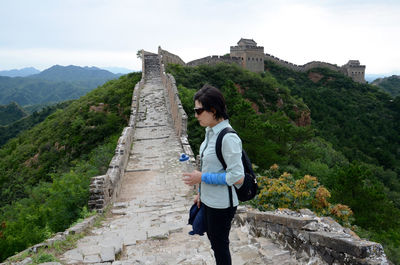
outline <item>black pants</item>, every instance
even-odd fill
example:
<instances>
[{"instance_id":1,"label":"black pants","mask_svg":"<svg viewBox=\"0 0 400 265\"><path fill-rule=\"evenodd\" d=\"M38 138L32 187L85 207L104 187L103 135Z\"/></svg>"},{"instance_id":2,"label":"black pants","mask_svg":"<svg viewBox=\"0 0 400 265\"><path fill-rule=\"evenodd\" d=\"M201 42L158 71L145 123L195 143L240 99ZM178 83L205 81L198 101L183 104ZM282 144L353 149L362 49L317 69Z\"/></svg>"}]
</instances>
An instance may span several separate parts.
<instances>
[{"instance_id":1,"label":"black pants","mask_svg":"<svg viewBox=\"0 0 400 265\"><path fill-rule=\"evenodd\" d=\"M205 205L205 218L207 226L207 235L211 243L211 246L213 250L217 265L231 265L231 257L229 249L229 234L231 227L232 220L236 211L236 207L223 209L219 209L211 208Z\"/></svg>"}]
</instances>

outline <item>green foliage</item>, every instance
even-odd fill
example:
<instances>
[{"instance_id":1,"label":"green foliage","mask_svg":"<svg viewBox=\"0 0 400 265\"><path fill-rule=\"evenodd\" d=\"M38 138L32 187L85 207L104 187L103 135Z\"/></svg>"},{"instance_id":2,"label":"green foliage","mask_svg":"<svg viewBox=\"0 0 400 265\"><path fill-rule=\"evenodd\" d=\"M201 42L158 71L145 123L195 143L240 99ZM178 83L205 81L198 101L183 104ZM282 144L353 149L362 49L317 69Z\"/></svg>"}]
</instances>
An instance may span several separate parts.
<instances>
[{"instance_id":1,"label":"green foliage","mask_svg":"<svg viewBox=\"0 0 400 265\"><path fill-rule=\"evenodd\" d=\"M76 99L90 91L95 87L90 88L71 82L60 82L37 79L19 77L15 78L4 77L0 77L0 104L7 104L13 101L16 102L21 106L33 104L37 104L51 102L58 102L72 99Z\"/></svg>"},{"instance_id":2,"label":"green foliage","mask_svg":"<svg viewBox=\"0 0 400 265\"><path fill-rule=\"evenodd\" d=\"M340 204L331 204L329 201L331 194L324 186L320 185L317 178L310 175L306 175L303 177L296 180L292 175L286 172L281 172L278 165L275 164L270 167L270 169L265 171L265 176L258 176L258 182L260 190L253 202L256 206L262 210L273 210L279 208L289 208L295 210L306 208L313 210L317 214L326 216L327 215L331 216L341 223L350 227L350 223L353 219L353 212L348 206Z\"/></svg>"},{"instance_id":3,"label":"green foliage","mask_svg":"<svg viewBox=\"0 0 400 265\"><path fill-rule=\"evenodd\" d=\"M28 115L27 114L16 102L11 102L11 103L5 106L0 106L0 126L2 125L6 125L16 121Z\"/></svg>"},{"instance_id":4,"label":"green foliage","mask_svg":"<svg viewBox=\"0 0 400 265\"><path fill-rule=\"evenodd\" d=\"M400 77L398 76L393 75L393 76L382 78L380 78L372 82L372 84L377 86L381 88L384 91L388 93L393 97L397 97L400 96Z\"/></svg>"},{"instance_id":5,"label":"green foliage","mask_svg":"<svg viewBox=\"0 0 400 265\"><path fill-rule=\"evenodd\" d=\"M332 185L333 196L336 201L338 200L349 205L357 214L357 218L354 223L360 226L377 231L383 229L392 229L400 227L400 210L394 206L392 202L389 200L382 183L378 181L372 171L366 166L357 163L353 163L340 169Z\"/></svg>"},{"instance_id":6,"label":"green foliage","mask_svg":"<svg viewBox=\"0 0 400 265\"><path fill-rule=\"evenodd\" d=\"M134 86L141 78L141 73L134 73L109 82L69 105L64 109L59 109L33 128L24 132L4 145L0 150L0 221L2 225L0 229L0 246L1 260L31 245L42 241L56 232L64 230L80 217L87 214L86 204L88 200L90 179L94 176L104 174L113 155L117 141L123 128L128 122L130 111L132 94Z\"/></svg>"},{"instance_id":7,"label":"green foliage","mask_svg":"<svg viewBox=\"0 0 400 265\"><path fill-rule=\"evenodd\" d=\"M65 67L56 65L38 74L27 77L19 77L13 78L0 76L0 104L8 104L13 101L22 106L65 101L65 100L76 99L84 95L98 86L104 84L106 81L120 77L105 70L93 67L85 67L69 66Z\"/></svg>"},{"instance_id":8,"label":"green foliage","mask_svg":"<svg viewBox=\"0 0 400 265\"><path fill-rule=\"evenodd\" d=\"M342 74L326 69L313 69L308 73L298 73L266 61L266 67L279 82L289 86L293 95L303 99L310 109L312 114L313 124L318 130L319 136L332 143L335 149L342 152L350 161L357 160L385 167L400 173L400 155L398 151L400 147L400 125L399 121L400 109L397 103L388 95L382 92L375 86L353 82ZM307 76L312 73L316 73L323 77L318 82L314 82Z\"/></svg>"},{"instance_id":9,"label":"green foliage","mask_svg":"<svg viewBox=\"0 0 400 265\"><path fill-rule=\"evenodd\" d=\"M33 258L33 263L35 264L39 264L49 262L57 262L58 260L51 254L43 252L41 252Z\"/></svg>"},{"instance_id":10,"label":"green foliage","mask_svg":"<svg viewBox=\"0 0 400 265\"><path fill-rule=\"evenodd\" d=\"M23 131L31 129L32 127L41 122L48 116L58 109L63 109L69 105L72 101L68 101L47 107L45 107L39 111L35 111L31 114L25 117L5 126L0 126L0 147L6 143L9 139L13 138Z\"/></svg>"},{"instance_id":11,"label":"green foliage","mask_svg":"<svg viewBox=\"0 0 400 265\"><path fill-rule=\"evenodd\" d=\"M268 74L260 75L246 71L234 65L219 64L215 66L183 67L179 65L169 65L167 70L173 74L176 80L181 101L185 110L189 117L188 122L188 128L189 140L195 153L197 152L204 136L204 129L199 127L193 111L193 97L196 91L206 83L216 86L222 91L226 100L230 122L241 137L244 148L251 158L252 162L258 165L260 170L265 169L275 162L284 163L289 163L302 153L303 144L314 135L311 127L301 127L295 126L289 116L292 109L308 111L304 103L291 97L287 88L278 85L274 78ZM285 102L284 106L277 106L278 98Z\"/></svg>"},{"instance_id":12,"label":"green foliage","mask_svg":"<svg viewBox=\"0 0 400 265\"><path fill-rule=\"evenodd\" d=\"M400 264L400 260L396 258L400 237L399 211L400 207L400 140L400 97L393 99L373 86L354 82L340 73L324 69L314 69L307 73L295 72L265 61L267 72L260 74L250 73L234 66L221 64L216 66L184 67L176 65L169 65L167 70L175 76L183 106L189 117L188 122L189 141L196 153L204 136L204 129L199 126L193 112L193 95L203 84L208 83L217 87L223 92L227 103L231 124L238 132L252 162L258 166L258 171L268 170L272 164L278 163L282 171L290 172L291 180L295 183L308 175L317 176L320 183L330 191L332 206L324 211L347 224L353 220L356 225L371 234L371 239L383 243L391 260ZM288 206L294 208L305 206L315 210L312 199L314 195L296 201L293 197L278 192L261 195L270 204L272 199L283 202L289 198L294 200L284 205L277 204L273 207ZM311 112L312 126L300 127L294 125L302 114ZM350 218L348 206L354 212L354 220ZM319 81L309 79L312 75L321 77ZM258 201L259 207L263 207L264 202Z\"/></svg>"}]
</instances>

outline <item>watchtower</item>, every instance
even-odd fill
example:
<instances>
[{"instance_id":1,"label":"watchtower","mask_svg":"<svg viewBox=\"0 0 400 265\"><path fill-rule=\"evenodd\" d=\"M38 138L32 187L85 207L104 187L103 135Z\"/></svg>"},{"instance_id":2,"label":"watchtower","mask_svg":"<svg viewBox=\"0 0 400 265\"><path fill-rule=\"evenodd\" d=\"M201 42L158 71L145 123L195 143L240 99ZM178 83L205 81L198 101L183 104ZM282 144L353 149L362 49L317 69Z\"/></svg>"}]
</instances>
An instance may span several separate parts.
<instances>
[{"instance_id":1,"label":"watchtower","mask_svg":"<svg viewBox=\"0 0 400 265\"><path fill-rule=\"evenodd\" d=\"M230 57L235 57L240 58L241 63L240 63L242 67L248 70L255 72L264 72L264 47L256 45L258 44L252 39L247 39L241 38L237 44L237 46L230 46Z\"/></svg>"},{"instance_id":2,"label":"watchtower","mask_svg":"<svg viewBox=\"0 0 400 265\"><path fill-rule=\"evenodd\" d=\"M366 83L365 78L365 70L366 66L364 65L360 65L360 62L357 60L349 60L347 64L343 65L342 68L346 75L352 78L354 80L353 81L361 83Z\"/></svg>"}]
</instances>

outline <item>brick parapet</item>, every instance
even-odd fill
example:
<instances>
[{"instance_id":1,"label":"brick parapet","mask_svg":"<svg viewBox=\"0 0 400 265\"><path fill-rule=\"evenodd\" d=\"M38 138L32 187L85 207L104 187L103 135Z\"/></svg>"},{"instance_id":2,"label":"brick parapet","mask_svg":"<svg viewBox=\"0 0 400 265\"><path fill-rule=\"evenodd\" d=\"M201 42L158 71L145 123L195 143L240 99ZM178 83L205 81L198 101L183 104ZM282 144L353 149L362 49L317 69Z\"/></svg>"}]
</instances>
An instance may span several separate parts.
<instances>
[{"instance_id":1,"label":"brick parapet","mask_svg":"<svg viewBox=\"0 0 400 265\"><path fill-rule=\"evenodd\" d=\"M312 61L307 63L303 65L298 65L291 63L269 54L265 54L264 57L265 60L271 61L279 65L298 72L305 72L311 69L316 68L327 68L331 70L339 72L345 75L351 77L355 81L361 83L365 83L365 65L358 66L360 65L353 66L355 65L346 64L342 66L338 66L338 65L320 61ZM356 74L352 73L352 70L357 72Z\"/></svg>"},{"instance_id":2,"label":"brick parapet","mask_svg":"<svg viewBox=\"0 0 400 265\"><path fill-rule=\"evenodd\" d=\"M190 160L194 165L195 161L194 154L191 148L188 140L187 129L187 125L188 117L184 109L180 100L178 90L176 84L175 78L170 74L165 72L165 65L168 63L173 63L177 64L186 65L180 58L180 57L162 49L159 46L158 53L159 51L160 72L162 80L165 90L165 96L167 108L171 115L173 122L176 134L180 139L183 151L190 156Z\"/></svg>"},{"instance_id":3,"label":"brick parapet","mask_svg":"<svg viewBox=\"0 0 400 265\"><path fill-rule=\"evenodd\" d=\"M262 46L230 46L230 50L233 51L255 51L260 52L258 51L264 52L264 47Z\"/></svg>"},{"instance_id":4,"label":"brick parapet","mask_svg":"<svg viewBox=\"0 0 400 265\"><path fill-rule=\"evenodd\" d=\"M105 175L93 177L91 180L90 189L90 196L88 204L90 209L94 209L102 213L106 207L114 202L120 191L122 179L128 161L133 139L133 134L135 129L139 103L139 97L140 91L144 84L144 80L142 75L142 80L137 83L134 88L132 97L131 112L128 127L124 128L119 139L115 150L115 154L112 159L108 167L108 169Z\"/></svg>"},{"instance_id":5,"label":"brick parapet","mask_svg":"<svg viewBox=\"0 0 400 265\"><path fill-rule=\"evenodd\" d=\"M288 210L282 210L262 212L248 207L239 208L235 218L235 222L248 228L251 234L255 236L260 236L270 238L295 254L304 261L307 260L312 261L315 257L323 260L328 264L378 265L376 264L384 265L389 264L381 244L361 239L354 234L350 229L344 228L329 217L318 217L310 211L306 209L301 211L306 212L306 214L299 213Z\"/></svg>"},{"instance_id":6,"label":"brick parapet","mask_svg":"<svg viewBox=\"0 0 400 265\"><path fill-rule=\"evenodd\" d=\"M191 66L208 65L215 65L219 63L224 63L241 65L241 58L236 57L232 57L220 56L215 55L213 56L209 56L191 61L186 64L187 66Z\"/></svg>"},{"instance_id":7,"label":"brick parapet","mask_svg":"<svg viewBox=\"0 0 400 265\"><path fill-rule=\"evenodd\" d=\"M161 65L162 64L166 65L170 63L176 64L185 65L185 63L180 57L165 50L163 50L159 45L158 50L158 55L160 58Z\"/></svg>"}]
</instances>

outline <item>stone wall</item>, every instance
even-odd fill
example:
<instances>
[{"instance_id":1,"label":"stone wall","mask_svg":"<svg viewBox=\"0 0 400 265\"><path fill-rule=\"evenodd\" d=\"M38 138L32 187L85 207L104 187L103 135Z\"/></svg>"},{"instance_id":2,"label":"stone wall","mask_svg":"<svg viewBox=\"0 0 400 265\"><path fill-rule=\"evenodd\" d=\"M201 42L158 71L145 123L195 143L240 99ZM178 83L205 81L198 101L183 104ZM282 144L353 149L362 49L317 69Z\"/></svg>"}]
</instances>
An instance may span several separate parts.
<instances>
[{"instance_id":1,"label":"stone wall","mask_svg":"<svg viewBox=\"0 0 400 265\"><path fill-rule=\"evenodd\" d=\"M307 63L300 67L304 68L303 69L302 71L304 72L309 70L309 69L321 67L330 69L331 70L344 73L340 67L336 65L324 62L318 61L313 61L308 63Z\"/></svg>"},{"instance_id":2,"label":"stone wall","mask_svg":"<svg viewBox=\"0 0 400 265\"><path fill-rule=\"evenodd\" d=\"M209 56L188 62L186 65L189 66L209 65L215 65L219 63L229 63L229 64L233 63L238 65L241 66L241 58L236 57L232 57L220 56L215 55L213 56Z\"/></svg>"},{"instance_id":3,"label":"stone wall","mask_svg":"<svg viewBox=\"0 0 400 265\"><path fill-rule=\"evenodd\" d=\"M113 203L120 191L122 177L128 161L132 143L134 130L136 125L136 119L138 111L139 97L140 91L144 84L144 78L136 84L133 92L130 118L128 126L124 128L122 133L118 141L114 156L109 164L108 169L105 175L93 177L90 186L90 198L88 204L90 209L94 209L101 213L109 205Z\"/></svg>"},{"instance_id":4,"label":"stone wall","mask_svg":"<svg viewBox=\"0 0 400 265\"><path fill-rule=\"evenodd\" d=\"M265 60L271 61L279 65L290 69L294 71L301 72L305 72L313 68L321 67L330 69L334 71L338 71L344 73L341 67L340 67L336 65L324 62L318 61L314 61L307 63L303 65L298 65L279 59L279 58L269 54L265 54Z\"/></svg>"},{"instance_id":5,"label":"stone wall","mask_svg":"<svg viewBox=\"0 0 400 265\"><path fill-rule=\"evenodd\" d=\"M337 65L319 61L312 61L303 65L297 65L280 59L274 56L269 54L265 54L265 60L271 61L279 65L290 69L294 71L301 72L305 72L311 69L320 67L323 68L327 68L331 70L339 72L343 74L352 78L356 82L362 83L366 83L365 78L365 65L359 65L359 62L356 60L351 60L346 64L340 67ZM350 62L354 62L358 62L358 65L349 64Z\"/></svg>"},{"instance_id":6,"label":"stone wall","mask_svg":"<svg viewBox=\"0 0 400 265\"><path fill-rule=\"evenodd\" d=\"M167 51L162 49L160 45L158 48L158 54L161 60L162 64L166 65L170 63L176 64L185 65L185 62L178 56Z\"/></svg>"},{"instance_id":7,"label":"stone wall","mask_svg":"<svg viewBox=\"0 0 400 265\"><path fill-rule=\"evenodd\" d=\"M187 122L188 118L180 100L178 90L176 84L175 79L172 75L165 72L165 65L168 63L178 63L184 65L186 64L182 61L179 63L180 57L163 50L159 47L158 52L159 50L160 72L162 80L165 90L165 95L167 107L172 117L176 134L180 139L181 144L184 152L190 156L191 163L194 164L195 162L194 154L189 144L187 132ZM174 60L177 62L172 62Z\"/></svg>"},{"instance_id":8,"label":"stone wall","mask_svg":"<svg viewBox=\"0 0 400 265\"><path fill-rule=\"evenodd\" d=\"M318 217L309 210L305 209L295 212L286 209L282 210L262 212L249 208L239 208L235 217L235 221L249 231L254 236L261 236L273 239L278 244L294 253L299 261L305 262L309 264L315 264L311 262L317 258L323 260L328 264L377 265L384 265L389 263L381 245L377 243L368 241L361 239L353 232L349 229L341 226L330 217Z\"/></svg>"}]
</instances>

